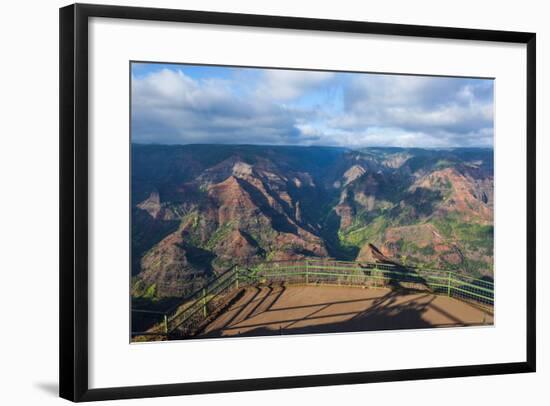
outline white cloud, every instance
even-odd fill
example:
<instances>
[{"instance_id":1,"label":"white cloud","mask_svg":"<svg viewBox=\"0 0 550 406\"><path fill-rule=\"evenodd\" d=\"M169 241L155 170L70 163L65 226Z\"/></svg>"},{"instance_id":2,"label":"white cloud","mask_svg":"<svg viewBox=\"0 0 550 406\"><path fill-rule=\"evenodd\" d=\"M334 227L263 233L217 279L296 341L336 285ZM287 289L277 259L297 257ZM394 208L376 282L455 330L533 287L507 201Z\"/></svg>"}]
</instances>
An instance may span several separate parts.
<instances>
[{"instance_id":1,"label":"white cloud","mask_svg":"<svg viewBox=\"0 0 550 406\"><path fill-rule=\"evenodd\" d=\"M280 100L288 100L296 98L328 81L335 77L334 73L329 72L307 71L277 70L265 70L263 80L258 89L259 93L268 97Z\"/></svg>"},{"instance_id":2,"label":"white cloud","mask_svg":"<svg viewBox=\"0 0 550 406\"><path fill-rule=\"evenodd\" d=\"M450 78L274 70L240 70L238 75L194 77L180 69L160 69L132 79L132 138L136 142L177 143L238 143L359 146L372 145L432 147L459 146L491 146L493 134L493 86L492 81Z\"/></svg>"},{"instance_id":3,"label":"white cloud","mask_svg":"<svg viewBox=\"0 0 550 406\"><path fill-rule=\"evenodd\" d=\"M214 142L231 143L279 143L291 136L298 134L294 126L295 119L289 111L273 103L255 100L235 93L228 81L216 79L194 79L182 72L165 69L139 78L134 77L132 83L132 104L133 140L137 142L180 143L210 143Z\"/></svg>"},{"instance_id":4,"label":"white cloud","mask_svg":"<svg viewBox=\"0 0 550 406\"><path fill-rule=\"evenodd\" d=\"M385 128L398 128L402 131L412 134L429 134L434 143L449 142L461 142L459 135L477 133L487 138L480 142L486 145L492 143L493 111L492 85L491 81L480 81L452 78L374 75L356 77L346 91L344 98L345 106L344 114L334 117L329 125L349 130L361 131L372 127ZM426 137L419 137L419 142Z\"/></svg>"}]
</instances>

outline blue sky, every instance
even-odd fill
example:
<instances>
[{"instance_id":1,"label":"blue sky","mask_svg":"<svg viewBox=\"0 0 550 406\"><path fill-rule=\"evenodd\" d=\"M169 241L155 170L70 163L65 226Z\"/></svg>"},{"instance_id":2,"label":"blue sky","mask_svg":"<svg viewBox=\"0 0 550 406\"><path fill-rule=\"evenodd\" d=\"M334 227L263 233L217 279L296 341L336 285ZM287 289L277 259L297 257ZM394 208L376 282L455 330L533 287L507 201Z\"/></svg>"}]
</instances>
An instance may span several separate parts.
<instances>
[{"instance_id":1,"label":"blue sky","mask_svg":"<svg viewBox=\"0 0 550 406\"><path fill-rule=\"evenodd\" d=\"M437 148L452 147L493 147L493 80L481 79L329 72L166 64L132 63L132 141L139 143L178 144L210 143L276 145L315 145L353 147L387 146Z\"/></svg>"}]
</instances>

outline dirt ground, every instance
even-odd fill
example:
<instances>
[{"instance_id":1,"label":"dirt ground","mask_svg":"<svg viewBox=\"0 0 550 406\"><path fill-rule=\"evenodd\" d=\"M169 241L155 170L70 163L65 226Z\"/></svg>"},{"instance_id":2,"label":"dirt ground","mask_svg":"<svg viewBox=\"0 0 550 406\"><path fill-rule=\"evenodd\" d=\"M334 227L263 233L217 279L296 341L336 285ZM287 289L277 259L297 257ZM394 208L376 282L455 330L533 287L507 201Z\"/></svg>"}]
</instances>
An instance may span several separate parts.
<instances>
[{"instance_id":1,"label":"dirt ground","mask_svg":"<svg viewBox=\"0 0 550 406\"><path fill-rule=\"evenodd\" d=\"M493 316L491 312L481 310L475 306L449 297L435 295L428 292L400 292L384 288L374 289L322 286L264 286L246 288L243 297L207 326L200 335L201 337L242 336L252 336L286 334L323 333L424 328L454 326L493 325Z\"/></svg>"}]
</instances>

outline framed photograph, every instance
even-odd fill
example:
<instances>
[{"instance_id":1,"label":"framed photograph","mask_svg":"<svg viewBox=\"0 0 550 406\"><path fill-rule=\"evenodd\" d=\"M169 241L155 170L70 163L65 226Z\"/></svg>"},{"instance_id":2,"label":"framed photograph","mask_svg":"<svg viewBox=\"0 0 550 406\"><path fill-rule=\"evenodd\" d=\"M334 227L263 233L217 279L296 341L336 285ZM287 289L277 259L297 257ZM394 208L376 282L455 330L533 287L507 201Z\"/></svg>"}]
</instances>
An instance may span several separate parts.
<instances>
[{"instance_id":1,"label":"framed photograph","mask_svg":"<svg viewBox=\"0 0 550 406\"><path fill-rule=\"evenodd\" d=\"M60 396L73 401L85 401L528 372L535 372L535 33L528 33L271 16L78 4L60 9Z\"/></svg>"}]
</instances>

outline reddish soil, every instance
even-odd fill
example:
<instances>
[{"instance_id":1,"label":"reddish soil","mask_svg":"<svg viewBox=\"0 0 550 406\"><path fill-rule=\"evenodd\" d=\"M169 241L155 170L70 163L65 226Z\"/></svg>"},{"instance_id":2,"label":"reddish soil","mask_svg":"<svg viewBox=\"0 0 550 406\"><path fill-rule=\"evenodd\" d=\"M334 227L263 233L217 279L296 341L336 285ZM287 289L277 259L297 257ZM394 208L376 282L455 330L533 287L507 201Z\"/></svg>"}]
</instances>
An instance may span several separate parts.
<instances>
[{"instance_id":1,"label":"reddish soil","mask_svg":"<svg viewBox=\"0 0 550 406\"><path fill-rule=\"evenodd\" d=\"M240 300L234 304L205 328L200 337L246 336L364 331L426 328L456 326L489 325L493 324L492 313L455 299L424 292L399 292L384 288L374 289L322 286L263 286L247 288Z\"/></svg>"}]
</instances>

